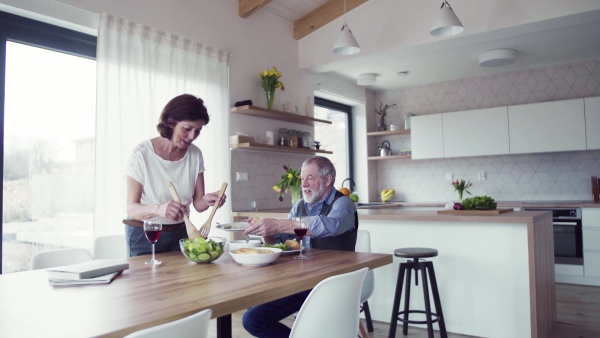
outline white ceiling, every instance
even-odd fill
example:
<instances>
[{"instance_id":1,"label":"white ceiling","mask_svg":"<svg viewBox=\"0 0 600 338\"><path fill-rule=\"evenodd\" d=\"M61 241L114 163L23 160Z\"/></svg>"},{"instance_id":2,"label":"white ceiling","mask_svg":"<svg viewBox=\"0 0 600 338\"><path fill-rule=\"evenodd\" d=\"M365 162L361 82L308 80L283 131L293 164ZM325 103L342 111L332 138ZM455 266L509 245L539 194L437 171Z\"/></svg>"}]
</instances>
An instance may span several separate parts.
<instances>
[{"instance_id":1,"label":"white ceiling","mask_svg":"<svg viewBox=\"0 0 600 338\"><path fill-rule=\"evenodd\" d=\"M343 60L312 68L315 73L331 73L353 81L362 73L377 73L377 84L367 88L378 91L463 78L528 69L576 61L600 58L600 11L592 11L478 34L464 34L449 38L440 38L439 42L423 44L370 55L358 55ZM292 22L327 2L329 0L273 0L264 8ZM496 48L511 48L517 50L517 61L511 65L493 68L485 68L478 65L478 56L480 52ZM408 76L397 76L400 71L409 71ZM470 28L466 24L465 33Z\"/></svg>"}]
</instances>

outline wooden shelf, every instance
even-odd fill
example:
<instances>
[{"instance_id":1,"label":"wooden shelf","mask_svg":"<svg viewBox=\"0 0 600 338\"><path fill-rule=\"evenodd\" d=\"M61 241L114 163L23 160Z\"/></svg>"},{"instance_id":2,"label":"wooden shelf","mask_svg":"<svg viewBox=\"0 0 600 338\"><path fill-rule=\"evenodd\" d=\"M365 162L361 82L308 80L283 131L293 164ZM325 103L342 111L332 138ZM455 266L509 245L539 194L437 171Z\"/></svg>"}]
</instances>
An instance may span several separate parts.
<instances>
[{"instance_id":1,"label":"wooden shelf","mask_svg":"<svg viewBox=\"0 0 600 338\"><path fill-rule=\"evenodd\" d=\"M366 159L370 160L386 160L405 159L410 159L412 158L410 154L406 154L408 155L401 155L381 156L371 156Z\"/></svg>"},{"instance_id":2,"label":"wooden shelf","mask_svg":"<svg viewBox=\"0 0 600 338\"><path fill-rule=\"evenodd\" d=\"M399 129L401 130L387 131L367 132L367 136L384 136L393 135L410 134L411 130L409 129Z\"/></svg>"},{"instance_id":3,"label":"wooden shelf","mask_svg":"<svg viewBox=\"0 0 600 338\"><path fill-rule=\"evenodd\" d=\"M286 146L270 145L252 142L245 142L247 143L230 144L231 149L255 150L264 151L293 153L298 154L333 154L333 151L320 150L305 148L290 147Z\"/></svg>"},{"instance_id":4,"label":"wooden shelf","mask_svg":"<svg viewBox=\"0 0 600 338\"><path fill-rule=\"evenodd\" d=\"M246 105L244 106L234 107L230 108L230 112L233 113L264 118L289 122L307 125L312 126L319 124L332 124L332 121L318 119L301 115L275 110L253 106Z\"/></svg>"}]
</instances>

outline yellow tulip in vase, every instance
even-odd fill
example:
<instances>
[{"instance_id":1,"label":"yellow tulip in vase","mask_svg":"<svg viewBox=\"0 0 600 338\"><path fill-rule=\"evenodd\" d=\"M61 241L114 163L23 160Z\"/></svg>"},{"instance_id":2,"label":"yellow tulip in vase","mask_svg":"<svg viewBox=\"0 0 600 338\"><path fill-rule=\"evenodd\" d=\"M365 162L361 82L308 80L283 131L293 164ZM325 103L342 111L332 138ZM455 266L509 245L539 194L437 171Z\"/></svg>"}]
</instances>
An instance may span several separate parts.
<instances>
[{"instance_id":1,"label":"yellow tulip in vase","mask_svg":"<svg viewBox=\"0 0 600 338\"><path fill-rule=\"evenodd\" d=\"M286 172L285 174L281 176L281 181L276 184L272 189L277 192L279 201L283 201L283 197L288 191L290 194L292 205L294 205L300 200L301 196L300 189L301 187L300 170L294 169L288 166L284 165L283 168Z\"/></svg>"},{"instance_id":2,"label":"yellow tulip in vase","mask_svg":"<svg viewBox=\"0 0 600 338\"><path fill-rule=\"evenodd\" d=\"M283 92L285 89L283 83L278 80L281 76L281 72L276 69L276 67L272 67L272 69L268 70L264 70L260 75L261 80L261 84L266 93L267 103L267 108L272 110L274 100L275 90L279 87Z\"/></svg>"}]
</instances>

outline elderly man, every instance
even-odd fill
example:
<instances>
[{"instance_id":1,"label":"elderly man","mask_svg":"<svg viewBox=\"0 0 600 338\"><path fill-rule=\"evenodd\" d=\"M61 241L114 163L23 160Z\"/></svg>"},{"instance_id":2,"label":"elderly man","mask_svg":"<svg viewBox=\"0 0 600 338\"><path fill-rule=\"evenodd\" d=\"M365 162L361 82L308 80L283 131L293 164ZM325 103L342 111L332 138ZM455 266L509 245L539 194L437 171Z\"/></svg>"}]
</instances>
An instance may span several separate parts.
<instances>
[{"instance_id":1,"label":"elderly man","mask_svg":"<svg viewBox=\"0 0 600 338\"><path fill-rule=\"evenodd\" d=\"M305 239L305 247L324 249L354 251L357 236L358 218L353 201L333 188L336 174L335 168L329 159L321 156L315 156L304 161L301 170L302 191L303 197L297 204L292 207L287 220L271 219L267 218L259 220L253 223L246 229L245 234L251 234L263 236L267 242L284 241L287 235L294 237L292 217L306 216L305 221L308 225L309 230ZM243 326L251 334L257 337L289 337L291 329L279 321L298 311L311 290L307 290L291 296L250 308L243 316Z\"/></svg>"}]
</instances>

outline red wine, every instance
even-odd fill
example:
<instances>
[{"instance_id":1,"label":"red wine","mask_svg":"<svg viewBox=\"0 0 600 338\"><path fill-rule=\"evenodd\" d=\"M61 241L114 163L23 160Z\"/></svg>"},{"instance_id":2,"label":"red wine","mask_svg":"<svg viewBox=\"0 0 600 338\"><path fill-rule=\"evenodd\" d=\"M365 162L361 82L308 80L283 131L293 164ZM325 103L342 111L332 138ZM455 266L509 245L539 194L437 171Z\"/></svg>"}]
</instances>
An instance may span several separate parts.
<instances>
[{"instance_id":1,"label":"red wine","mask_svg":"<svg viewBox=\"0 0 600 338\"><path fill-rule=\"evenodd\" d=\"M161 233L161 230L145 230L146 237L147 237L149 241L153 244L158 241L159 238Z\"/></svg>"},{"instance_id":2,"label":"red wine","mask_svg":"<svg viewBox=\"0 0 600 338\"><path fill-rule=\"evenodd\" d=\"M301 241L306 234L308 230L307 228L295 228L294 231L297 236Z\"/></svg>"}]
</instances>

